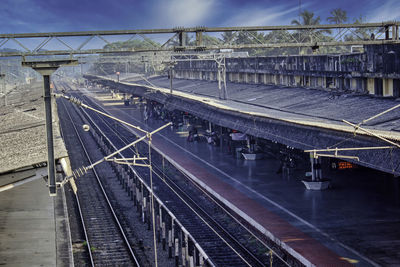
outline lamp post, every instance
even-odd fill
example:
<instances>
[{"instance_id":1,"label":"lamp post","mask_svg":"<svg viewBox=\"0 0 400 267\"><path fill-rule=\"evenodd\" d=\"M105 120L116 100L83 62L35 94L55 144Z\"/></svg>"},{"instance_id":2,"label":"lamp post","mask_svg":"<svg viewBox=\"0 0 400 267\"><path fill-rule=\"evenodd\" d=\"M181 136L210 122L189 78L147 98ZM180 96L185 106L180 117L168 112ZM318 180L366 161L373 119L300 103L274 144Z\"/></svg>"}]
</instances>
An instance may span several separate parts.
<instances>
[{"instance_id":1,"label":"lamp post","mask_svg":"<svg viewBox=\"0 0 400 267\"><path fill-rule=\"evenodd\" d=\"M55 196L57 192L55 176L55 168L54 145L53 140L52 117L51 98L50 75L55 71L61 66L68 65L77 65L78 61L76 60L55 60L51 61L22 61L22 66L26 67L30 67L39 73L43 76L44 86L44 101L46 121L46 128L47 150L48 161L47 165L48 171L48 183L50 196Z\"/></svg>"}]
</instances>

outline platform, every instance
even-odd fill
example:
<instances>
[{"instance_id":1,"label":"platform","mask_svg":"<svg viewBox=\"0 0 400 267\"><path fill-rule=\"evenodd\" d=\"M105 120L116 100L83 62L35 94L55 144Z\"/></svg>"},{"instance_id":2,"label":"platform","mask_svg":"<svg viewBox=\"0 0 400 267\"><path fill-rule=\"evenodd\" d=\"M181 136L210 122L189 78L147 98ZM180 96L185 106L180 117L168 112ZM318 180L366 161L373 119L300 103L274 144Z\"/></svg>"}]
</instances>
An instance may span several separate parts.
<instances>
[{"instance_id":1,"label":"platform","mask_svg":"<svg viewBox=\"0 0 400 267\"><path fill-rule=\"evenodd\" d=\"M42 95L42 83L20 86L6 100L3 96L0 106L0 187L26 179L34 180L0 193L0 265L13 266L73 266L72 249L69 230L68 219L63 192L59 189L57 197L50 197L48 187L42 177L48 175L46 166L47 158L44 105ZM59 159L67 157L68 155L58 127L58 119L55 102L53 100L53 123L55 158Z\"/></svg>"},{"instance_id":2,"label":"platform","mask_svg":"<svg viewBox=\"0 0 400 267\"><path fill-rule=\"evenodd\" d=\"M11 266L73 266L67 218L66 212L64 213L63 197L61 193L55 198L49 196L47 188L43 180L36 180L13 189L0 193L0 265Z\"/></svg>"},{"instance_id":3,"label":"platform","mask_svg":"<svg viewBox=\"0 0 400 267\"><path fill-rule=\"evenodd\" d=\"M272 158L252 162L234 158L223 151L206 143L187 143L185 133L164 130L162 135L156 135L153 144L161 151L168 156L183 170L188 173L235 207L246 216L269 231L271 235L301 254L305 259L318 266L333 264L357 263L361 266L394 265L400 261L400 234L399 230L400 222L399 181L387 178L383 184L382 173L364 170L328 174L333 181L333 189L322 192L311 192L306 190L301 182L306 170L299 170L287 177L276 173L279 163L276 159ZM123 106L123 102L101 93L97 98L111 114L145 128L141 119L141 113L133 106ZM156 121L151 123L151 129L156 127L162 122Z\"/></svg>"},{"instance_id":4,"label":"platform","mask_svg":"<svg viewBox=\"0 0 400 267\"><path fill-rule=\"evenodd\" d=\"M372 97L367 95L348 94L314 89L287 87L268 85L233 83L228 83L229 91L227 100L218 99L218 90L216 81L174 79L174 89L171 95L170 90L164 86L167 79L163 77L154 77L144 81L124 82L119 83L109 78L87 75L88 79L101 84L121 93L136 95L163 104L167 110L177 109L186 112L220 126L240 131L252 136L272 141L302 150L324 149L328 147L351 148L382 147L390 144L375 136L385 137L397 143L400 139L399 124L400 108L394 109L362 125L363 130L359 129L355 132L355 128L342 121L344 119L356 124L384 110L398 106L398 102L393 99ZM341 151L340 155L348 157L348 161L374 169L400 176L400 149L390 149L360 150Z\"/></svg>"}]
</instances>

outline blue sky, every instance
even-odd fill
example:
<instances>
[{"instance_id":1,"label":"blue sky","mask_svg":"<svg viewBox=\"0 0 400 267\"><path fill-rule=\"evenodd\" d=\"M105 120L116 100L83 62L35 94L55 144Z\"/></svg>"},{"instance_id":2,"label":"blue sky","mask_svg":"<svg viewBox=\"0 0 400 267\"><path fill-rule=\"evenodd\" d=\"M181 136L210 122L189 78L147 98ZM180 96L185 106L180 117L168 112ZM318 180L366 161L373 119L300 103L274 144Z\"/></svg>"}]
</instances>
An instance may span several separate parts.
<instances>
[{"instance_id":1,"label":"blue sky","mask_svg":"<svg viewBox=\"0 0 400 267\"><path fill-rule=\"evenodd\" d=\"M169 28L179 26L224 26L271 25L290 24L292 19L297 18L299 9L299 0L289 0L283 1L269 0L138 0L7 0L2 0L0 10L0 33L44 32L59 31L103 30L124 29ZM400 20L400 0L373 0L365 1L339 0L333 1L301 0L302 8L312 11L321 17L323 23L327 23L325 18L329 16L329 11L339 7L347 11L350 19L363 15L368 22L379 22L385 20Z\"/></svg>"}]
</instances>

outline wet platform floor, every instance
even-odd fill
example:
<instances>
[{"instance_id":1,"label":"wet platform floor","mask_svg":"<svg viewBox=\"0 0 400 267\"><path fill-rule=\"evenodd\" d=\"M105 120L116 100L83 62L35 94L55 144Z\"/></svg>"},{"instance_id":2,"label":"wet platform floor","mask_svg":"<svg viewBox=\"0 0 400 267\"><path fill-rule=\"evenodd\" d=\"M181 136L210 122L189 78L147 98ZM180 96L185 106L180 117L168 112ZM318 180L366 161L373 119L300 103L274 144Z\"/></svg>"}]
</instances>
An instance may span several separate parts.
<instances>
[{"instance_id":1,"label":"wet platform floor","mask_svg":"<svg viewBox=\"0 0 400 267\"><path fill-rule=\"evenodd\" d=\"M187 131L166 129L161 134L166 142L172 143L190 158L205 166L213 174L245 194L305 233L311 236L339 255L346 258L360 266L398 266L400 262L400 189L399 179L386 174L368 169L362 169L331 172L325 169L322 176L332 179L332 188L324 191L307 191L301 181L307 168L299 168L289 175L276 173L280 163L276 158L270 157L255 161L247 161L243 159L237 159L223 148L212 146L204 142L186 142ZM124 106L121 100L112 99L109 95L103 94L99 96L108 111L118 117L145 128L152 129L162 124L160 120L150 120L147 126L143 124L143 115L136 106Z\"/></svg>"}]
</instances>

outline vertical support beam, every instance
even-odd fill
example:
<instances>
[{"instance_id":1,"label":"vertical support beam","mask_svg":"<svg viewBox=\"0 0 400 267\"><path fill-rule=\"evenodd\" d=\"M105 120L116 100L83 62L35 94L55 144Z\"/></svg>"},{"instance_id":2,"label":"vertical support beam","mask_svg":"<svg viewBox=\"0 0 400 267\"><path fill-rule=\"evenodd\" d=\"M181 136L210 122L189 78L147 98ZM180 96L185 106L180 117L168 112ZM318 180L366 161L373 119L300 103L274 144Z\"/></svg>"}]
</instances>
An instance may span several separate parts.
<instances>
[{"instance_id":1,"label":"vertical support beam","mask_svg":"<svg viewBox=\"0 0 400 267\"><path fill-rule=\"evenodd\" d=\"M389 26L385 26L384 28L385 32L385 40L389 40Z\"/></svg>"},{"instance_id":2,"label":"vertical support beam","mask_svg":"<svg viewBox=\"0 0 400 267\"><path fill-rule=\"evenodd\" d=\"M172 230L169 230L168 233L168 258L172 258L172 242L173 238L172 234Z\"/></svg>"},{"instance_id":3,"label":"vertical support beam","mask_svg":"<svg viewBox=\"0 0 400 267\"><path fill-rule=\"evenodd\" d=\"M218 76L217 75L218 83L219 95L219 99L222 99L221 85L221 81L222 77L221 76L221 71L222 73L221 67L219 62L217 62L218 66L218 70L217 74Z\"/></svg>"},{"instance_id":4,"label":"vertical support beam","mask_svg":"<svg viewBox=\"0 0 400 267\"><path fill-rule=\"evenodd\" d=\"M165 180L165 159L163 155L162 156L162 179Z\"/></svg>"},{"instance_id":5,"label":"vertical support beam","mask_svg":"<svg viewBox=\"0 0 400 267\"><path fill-rule=\"evenodd\" d=\"M204 266L204 258L202 254L200 252L199 255L199 266L202 267Z\"/></svg>"},{"instance_id":6,"label":"vertical support beam","mask_svg":"<svg viewBox=\"0 0 400 267\"><path fill-rule=\"evenodd\" d=\"M154 198L153 178L152 163L151 151L152 141L152 136L150 133L148 136L148 155L149 167L150 187L151 193L150 200L150 207L152 218L151 216L153 231L153 237L154 253L155 267L159 266L158 265L157 243L156 240L156 224L155 219ZM149 225L150 227L150 222Z\"/></svg>"},{"instance_id":7,"label":"vertical support beam","mask_svg":"<svg viewBox=\"0 0 400 267\"><path fill-rule=\"evenodd\" d=\"M227 95L226 77L226 61L224 56L223 61L223 72L222 72L224 87L224 99L227 99L228 96Z\"/></svg>"},{"instance_id":8,"label":"vertical support beam","mask_svg":"<svg viewBox=\"0 0 400 267\"><path fill-rule=\"evenodd\" d=\"M166 248L166 229L165 222L162 222L162 226L161 224L162 230L162 247L165 252Z\"/></svg>"},{"instance_id":9,"label":"vertical support beam","mask_svg":"<svg viewBox=\"0 0 400 267\"><path fill-rule=\"evenodd\" d=\"M175 238L175 266L178 267L179 265L179 239L177 238Z\"/></svg>"},{"instance_id":10,"label":"vertical support beam","mask_svg":"<svg viewBox=\"0 0 400 267\"><path fill-rule=\"evenodd\" d=\"M46 131L47 143L48 165L48 183L50 196L55 196L56 194L55 166L54 150L53 141L52 117L51 99L50 76L51 75L43 75L44 87L44 99L46 119Z\"/></svg>"},{"instance_id":11,"label":"vertical support beam","mask_svg":"<svg viewBox=\"0 0 400 267\"><path fill-rule=\"evenodd\" d=\"M200 31L196 31L196 45L198 46L202 46L203 44L202 32Z\"/></svg>"},{"instance_id":12,"label":"vertical support beam","mask_svg":"<svg viewBox=\"0 0 400 267\"><path fill-rule=\"evenodd\" d=\"M317 180L322 180L322 160L320 157L316 159L316 166L315 164L316 174Z\"/></svg>"},{"instance_id":13,"label":"vertical support beam","mask_svg":"<svg viewBox=\"0 0 400 267\"><path fill-rule=\"evenodd\" d=\"M169 69L170 85L170 94L174 93L173 92L173 66L171 65L170 64Z\"/></svg>"},{"instance_id":14,"label":"vertical support beam","mask_svg":"<svg viewBox=\"0 0 400 267\"><path fill-rule=\"evenodd\" d=\"M219 98L222 99L226 100L227 98L226 79L226 70L225 57L221 58L219 58L215 59L215 60L217 64L217 75L219 94ZM223 89L222 87L223 84Z\"/></svg>"},{"instance_id":15,"label":"vertical support beam","mask_svg":"<svg viewBox=\"0 0 400 267\"><path fill-rule=\"evenodd\" d=\"M52 116L51 99L50 76L53 72L57 70L60 66L65 65L77 65L78 61L76 60L55 60L51 61L33 61L29 62L25 61L22 61L22 67L30 67L41 74L43 76L44 86L44 100L46 120L46 136L47 140L48 172L48 180L49 192L50 196L56 196L57 191L55 171L54 142L53 144Z\"/></svg>"},{"instance_id":16,"label":"vertical support beam","mask_svg":"<svg viewBox=\"0 0 400 267\"><path fill-rule=\"evenodd\" d=\"M185 37L185 33L183 32L179 32L179 46L184 46L186 45L185 40L186 42Z\"/></svg>"},{"instance_id":17,"label":"vertical support beam","mask_svg":"<svg viewBox=\"0 0 400 267\"><path fill-rule=\"evenodd\" d=\"M189 260L189 242L188 235L186 232L184 235L185 251L185 262L187 263Z\"/></svg>"},{"instance_id":18,"label":"vertical support beam","mask_svg":"<svg viewBox=\"0 0 400 267\"><path fill-rule=\"evenodd\" d=\"M146 216L147 218L146 213L146 205L147 207L146 202L146 197L143 197L142 204L142 222L145 223L146 223Z\"/></svg>"},{"instance_id":19,"label":"vertical support beam","mask_svg":"<svg viewBox=\"0 0 400 267\"><path fill-rule=\"evenodd\" d=\"M315 165L314 166L315 160L314 155L311 151L310 153L310 157L311 169L312 177L312 181L316 181L316 172L314 167Z\"/></svg>"},{"instance_id":20,"label":"vertical support beam","mask_svg":"<svg viewBox=\"0 0 400 267\"><path fill-rule=\"evenodd\" d=\"M182 263L182 267L186 267L186 258L187 254L186 256L187 247L186 238L186 234L181 231L181 255Z\"/></svg>"}]
</instances>

